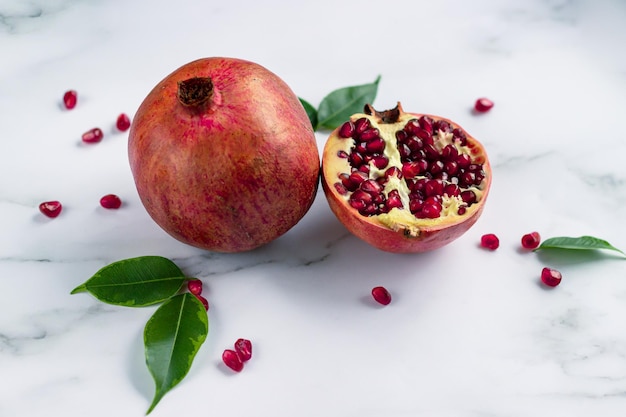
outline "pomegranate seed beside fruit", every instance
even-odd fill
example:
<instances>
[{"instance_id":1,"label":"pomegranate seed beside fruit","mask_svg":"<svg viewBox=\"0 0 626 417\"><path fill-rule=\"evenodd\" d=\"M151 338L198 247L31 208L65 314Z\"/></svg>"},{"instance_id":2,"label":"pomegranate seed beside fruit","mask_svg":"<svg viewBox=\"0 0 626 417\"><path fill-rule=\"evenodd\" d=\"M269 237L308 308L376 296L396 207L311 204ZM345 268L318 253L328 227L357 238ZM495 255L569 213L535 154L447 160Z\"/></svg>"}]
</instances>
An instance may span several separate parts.
<instances>
[{"instance_id":1,"label":"pomegranate seed beside fruit","mask_svg":"<svg viewBox=\"0 0 626 417\"><path fill-rule=\"evenodd\" d=\"M207 299L201 295L199 294L194 294L196 298L197 296L198 300L200 300L204 307L207 312L209 309L209 304Z\"/></svg>"},{"instance_id":2,"label":"pomegranate seed beside fruit","mask_svg":"<svg viewBox=\"0 0 626 417\"><path fill-rule=\"evenodd\" d=\"M558 271L547 267L543 267L541 274L541 280L546 286L554 287L560 284L562 278L562 274Z\"/></svg>"},{"instance_id":3,"label":"pomegranate seed beside fruit","mask_svg":"<svg viewBox=\"0 0 626 417\"><path fill-rule=\"evenodd\" d=\"M118 130L123 132L129 129L131 124L130 118L125 114L123 113L118 116L118 117L116 121L116 126Z\"/></svg>"},{"instance_id":4,"label":"pomegranate seed beside fruit","mask_svg":"<svg viewBox=\"0 0 626 417\"><path fill-rule=\"evenodd\" d=\"M252 346L251 341L246 339L240 338L235 342L234 346L237 353L241 361L245 362L251 359L252 355Z\"/></svg>"},{"instance_id":5,"label":"pomegranate seed beside fruit","mask_svg":"<svg viewBox=\"0 0 626 417\"><path fill-rule=\"evenodd\" d=\"M122 203L121 199L116 195L114 194L110 194L103 196L100 200L100 204L103 208L110 209L119 209Z\"/></svg>"},{"instance_id":6,"label":"pomegranate seed beside fruit","mask_svg":"<svg viewBox=\"0 0 626 417\"><path fill-rule=\"evenodd\" d=\"M484 234L481 238L481 246L487 249L492 250L496 250L499 246L499 238L494 234Z\"/></svg>"},{"instance_id":7,"label":"pomegranate seed beside fruit","mask_svg":"<svg viewBox=\"0 0 626 417\"><path fill-rule=\"evenodd\" d=\"M194 294L195 295L200 295L202 292L203 288L203 284L201 280L197 279L192 279L187 282L187 287L190 293Z\"/></svg>"},{"instance_id":8,"label":"pomegranate seed beside fruit","mask_svg":"<svg viewBox=\"0 0 626 417\"><path fill-rule=\"evenodd\" d=\"M354 234L377 248L392 252L421 252L438 248L458 238L476 222L482 212L491 183L491 168L485 151L481 144L458 125L449 120L437 116L406 113L399 104L394 109L379 112L367 105L363 113L354 115L330 135L324 148L322 166L322 184L331 209L341 222Z\"/></svg>"},{"instance_id":9,"label":"pomegranate seed beside fruit","mask_svg":"<svg viewBox=\"0 0 626 417\"><path fill-rule=\"evenodd\" d=\"M76 106L77 102L77 92L74 90L69 90L64 93L63 100L64 105L66 109L70 110L72 109Z\"/></svg>"},{"instance_id":10,"label":"pomegranate seed beside fruit","mask_svg":"<svg viewBox=\"0 0 626 417\"><path fill-rule=\"evenodd\" d=\"M541 241L541 240L540 236L538 232L531 232L531 233L523 235L521 239L521 244L523 248L528 249L534 249L538 247Z\"/></svg>"},{"instance_id":11,"label":"pomegranate seed beside fruit","mask_svg":"<svg viewBox=\"0 0 626 417\"><path fill-rule=\"evenodd\" d=\"M386 305L390 304L391 300L391 295L386 288L381 286L376 286L378 287L373 288L371 292L373 297L375 301L379 303L379 304Z\"/></svg>"},{"instance_id":12,"label":"pomegranate seed beside fruit","mask_svg":"<svg viewBox=\"0 0 626 417\"><path fill-rule=\"evenodd\" d=\"M39 209L41 213L50 218L55 218L61 213L62 209L62 204L58 201L47 201L43 202L39 205Z\"/></svg>"},{"instance_id":13,"label":"pomegranate seed beside fruit","mask_svg":"<svg viewBox=\"0 0 626 417\"><path fill-rule=\"evenodd\" d=\"M101 129L99 128L93 128L85 132L82 136L82 141L86 143L96 143L101 141L103 137L103 133Z\"/></svg>"},{"instance_id":14,"label":"pomegranate seed beside fruit","mask_svg":"<svg viewBox=\"0 0 626 417\"><path fill-rule=\"evenodd\" d=\"M485 112L489 111L494 105L493 101L492 101L487 98L479 98L475 103L474 109L478 112L484 113Z\"/></svg>"},{"instance_id":15,"label":"pomegranate seed beside fruit","mask_svg":"<svg viewBox=\"0 0 626 417\"><path fill-rule=\"evenodd\" d=\"M223 363L231 369L236 372L240 372L243 368L243 363L236 352L230 349L225 349L222 356Z\"/></svg>"}]
</instances>

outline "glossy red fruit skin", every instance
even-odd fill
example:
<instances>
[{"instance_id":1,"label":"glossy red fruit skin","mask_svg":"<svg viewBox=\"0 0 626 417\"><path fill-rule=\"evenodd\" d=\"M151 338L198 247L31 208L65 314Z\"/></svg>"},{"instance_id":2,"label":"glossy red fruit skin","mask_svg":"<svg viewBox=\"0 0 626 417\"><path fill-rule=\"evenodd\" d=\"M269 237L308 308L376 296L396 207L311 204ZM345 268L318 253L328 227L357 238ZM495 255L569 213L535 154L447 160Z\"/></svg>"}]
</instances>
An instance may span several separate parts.
<instances>
[{"instance_id":1,"label":"glossy red fruit skin","mask_svg":"<svg viewBox=\"0 0 626 417\"><path fill-rule=\"evenodd\" d=\"M50 218L56 218L61 213L62 209L62 204L58 201L47 201L43 202L39 205L39 209L42 214Z\"/></svg>"},{"instance_id":2,"label":"glossy red fruit skin","mask_svg":"<svg viewBox=\"0 0 626 417\"><path fill-rule=\"evenodd\" d=\"M420 227L419 234L413 234L402 228L395 230L389 228L361 215L347 204L342 196L333 185L337 176L334 164L328 162L334 160L337 153L336 147L328 140L324 149L322 159L322 186L330 208L341 223L354 235L373 246L383 251L395 253L419 253L438 249L457 239L476 223L483 211L488 195L492 179L491 168L485 149L476 139L467 134L468 141L472 146L475 153L484 155L483 166L486 173L482 200L477 204L472 212L464 217L462 221L448 223L444 222L431 226ZM425 115L437 120L447 122L456 129L461 127L449 119L434 115ZM423 114L407 113L416 118L423 116ZM336 135L337 129L330 136Z\"/></svg>"},{"instance_id":3,"label":"glossy red fruit skin","mask_svg":"<svg viewBox=\"0 0 626 417\"><path fill-rule=\"evenodd\" d=\"M260 65L239 59L218 57L200 59L184 65L165 77L147 96L135 114L129 133L128 153L131 169L141 201L152 219L171 236L190 245L217 252L241 252L251 250L274 240L292 228L308 211L316 195L320 165L317 144L310 121L297 97L284 81ZM208 104L195 108L182 105L178 98L178 83L196 77L208 77L212 80L213 92Z\"/></svg>"}]
</instances>

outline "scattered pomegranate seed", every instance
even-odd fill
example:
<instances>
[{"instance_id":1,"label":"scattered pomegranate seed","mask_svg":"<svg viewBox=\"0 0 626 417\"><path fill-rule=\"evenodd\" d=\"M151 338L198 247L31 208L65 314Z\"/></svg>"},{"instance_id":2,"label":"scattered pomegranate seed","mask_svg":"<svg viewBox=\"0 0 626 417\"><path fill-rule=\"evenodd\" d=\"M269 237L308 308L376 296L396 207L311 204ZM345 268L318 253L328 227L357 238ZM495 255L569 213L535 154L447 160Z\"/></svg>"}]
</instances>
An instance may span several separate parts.
<instances>
[{"instance_id":1,"label":"scattered pomegranate seed","mask_svg":"<svg viewBox=\"0 0 626 417\"><path fill-rule=\"evenodd\" d=\"M499 238L494 234L486 234L481 237L481 246L488 249L492 250L496 250L499 246Z\"/></svg>"},{"instance_id":2,"label":"scattered pomegranate seed","mask_svg":"<svg viewBox=\"0 0 626 417\"><path fill-rule=\"evenodd\" d=\"M109 194L104 196L100 199L100 205L105 208L108 209L117 209L121 206L122 202L120 198L117 195L113 194Z\"/></svg>"},{"instance_id":3,"label":"scattered pomegranate seed","mask_svg":"<svg viewBox=\"0 0 626 417\"><path fill-rule=\"evenodd\" d=\"M69 110L74 108L76 106L77 102L77 92L74 90L69 90L65 92L63 97L63 101L65 108Z\"/></svg>"},{"instance_id":4,"label":"scattered pomegranate seed","mask_svg":"<svg viewBox=\"0 0 626 417\"><path fill-rule=\"evenodd\" d=\"M117 119L116 124L117 129L123 132L129 129L131 124L131 122L129 118L126 114L123 113L119 115Z\"/></svg>"},{"instance_id":5,"label":"scattered pomegranate seed","mask_svg":"<svg viewBox=\"0 0 626 417\"><path fill-rule=\"evenodd\" d=\"M375 301L383 305L387 305L390 304L391 300L391 296L387 289L381 286L380 286L373 288L371 292L373 297Z\"/></svg>"},{"instance_id":6,"label":"scattered pomegranate seed","mask_svg":"<svg viewBox=\"0 0 626 417\"><path fill-rule=\"evenodd\" d=\"M562 278L562 274L558 271L547 267L543 267L541 275L541 279L544 284L551 287L554 287L560 284Z\"/></svg>"},{"instance_id":7,"label":"scattered pomegranate seed","mask_svg":"<svg viewBox=\"0 0 626 417\"><path fill-rule=\"evenodd\" d=\"M207 299L201 295L199 294L194 294L201 302L207 311L209 310L209 304Z\"/></svg>"},{"instance_id":8,"label":"scattered pomegranate seed","mask_svg":"<svg viewBox=\"0 0 626 417\"><path fill-rule=\"evenodd\" d=\"M483 113L489 111L494 105L493 101L489 99L485 98L478 98L480 99L476 100L475 105L474 107L477 112L479 112Z\"/></svg>"},{"instance_id":9,"label":"scattered pomegranate seed","mask_svg":"<svg viewBox=\"0 0 626 417\"><path fill-rule=\"evenodd\" d=\"M99 128L93 128L86 132L82 135L82 141L86 143L96 143L101 141L103 137L103 133L101 129Z\"/></svg>"},{"instance_id":10,"label":"scattered pomegranate seed","mask_svg":"<svg viewBox=\"0 0 626 417\"><path fill-rule=\"evenodd\" d=\"M242 362L245 362L251 359L252 355L252 346L251 341L246 339L240 338L234 343L235 350L239 357Z\"/></svg>"},{"instance_id":11,"label":"scattered pomegranate seed","mask_svg":"<svg viewBox=\"0 0 626 417\"><path fill-rule=\"evenodd\" d=\"M231 369L236 372L240 372L243 368L243 363L236 352L230 349L225 349L222 355L222 359L225 365Z\"/></svg>"},{"instance_id":12,"label":"scattered pomegranate seed","mask_svg":"<svg viewBox=\"0 0 626 417\"><path fill-rule=\"evenodd\" d=\"M192 279L187 282L187 287L190 293L194 295L201 295L203 288L203 284L201 280L197 279Z\"/></svg>"},{"instance_id":13,"label":"scattered pomegranate seed","mask_svg":"<svg viewBox=\"0 0 626 417\"><path fill-rule=\"evenodd\" d=\"M538 247L541 241L541 240L540 236L538 232L531 232L531 233L523 235L521 239L521 244L523 248L528 249L534 249Z\"/></svg>"},{"instance_id":14,"label":"scattered pomegranate seed","mask_svg":"<svg viewBox=\"0 0 626 417\"><path fill-rule=\"evenodd\" d=\"M62 209L62 204L58 201L46 201L48 202L43 202L39 205L39 209L41 213L50 218L55 218L61 213Z\"/></svg>"}]
</instances>

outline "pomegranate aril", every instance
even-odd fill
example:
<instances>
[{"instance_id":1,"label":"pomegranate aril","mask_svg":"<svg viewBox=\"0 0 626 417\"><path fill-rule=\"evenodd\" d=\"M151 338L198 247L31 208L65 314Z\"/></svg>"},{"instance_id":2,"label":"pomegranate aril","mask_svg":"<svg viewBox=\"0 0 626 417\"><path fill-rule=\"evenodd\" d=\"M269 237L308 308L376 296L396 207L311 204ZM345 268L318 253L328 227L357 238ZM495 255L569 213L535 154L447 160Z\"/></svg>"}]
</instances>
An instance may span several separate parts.
<instances>
[{"instance_id":1,"label":"pomegranate aril","mask_svg":"<svg viewBox=\"0 0 626 417\"><path fill-rule=\"evenodd\" d=\"M453 134L453 138L457 141L458 141L461 146L465 146L467 143L467 137L465 133L460 129L459 128L455 128L452 132Z\"/></svg>"},{"instance_id":2,"label":"pomegranate aril","mask_svg":"<svg viewBox=\"0 0 626 417\"><path fill-rule=\"evenodd\" d=\"M350 181L358 186L359 185L364 181L368 179L368 174L365 173L361 171L357 170L357 171L352 172L349 177Z\"/></svg>"},{"instance_id":3,"label":"pomegranate aril","mask_svg":"<svg viewBox=\"0 0 626 417\"><path fill-rule=\"evenodd\" d=\"M391 295L387 289L385 287L381 286L376 286L378 287L374 287L371 291L372 296L375 301L382 305L389 305L392 300Z\"/></svg>"},{"instance_id":4,"label":"pomegranate aril","mask_svg":"<svg viewBox=\"0 0 626 417\"><path fill-rule=\"evenodd\" d=\"M209 308L209 304L207 299L201 295L199 294L194 294L194 295L203 305L206 311L207 310L208 312Z\"/></svg>"},{"instance_id":5,"label":"pomegranate aril","mask_svg":"<svg viewBox=\"0 0 626 417\"><path fill-rule=\"evenodd\" d=\"M355 130L354 134L360 135L362 133L370 127L370 121L366 118L360 118L355 121Z\"/></svg>"},{"instance_id":6,"label":"pomegranate aril","mask_svg":"<svg viewBox=\"0 0 626 417\"><path fill-rule=\"evenodd\" d=\"M347 188L341 183L338 182L333 184L337 192L342 195L346 195L348 192Z\"/></svg>"},{"instance_id":7,"label":"pomegranate aril","mask_svg":"<svg viewBox=\"0 0 626 417\"><path fill-rule=\"evenodd\" d=\"M389 161L387 157L383 155L377 155L372 158L372 160L373 164L379 169L383 169L387 167L389 163Z\"/></svg>"},{"instance_id":8,"label":"pomegranate aril","mask_svg":"<svg viewBox=\"0 0 626 417\"><path fill-rule=\"evenodd\" d=\"M103 133L101 129L99 128L93 128L82 134L82 141L86 143L96 143L101 141L103 137Z\"/></svg>"},{"instance_id":9,"label":"pomegranate aril","mask_svg":"<svg viewBox=\"0 0 626 417\"><path fill-rule=\"evenodd\" d=\"M463 201L464 202L469 205L473 204L477 201L477 197L473 190L467 190L462 192L461 192L460 196Z\"/></svg>"},{"instance_id":10,"label":"pomegranate aril","mask_svg":"<svg viewBox=\"0 0 626 417\"><path fill-rule=\"evenodd\" d=\"M396 138L399 143L403 143L409 136L409 135L406 131L402 130L398 130L395 134Z\"/></svg>"},{"instance_id":11,"label":"pomegranate aril","mask_svg":"<svg viewBox=\"0 0 626 417\"><path fill-rule=\"evenodd\" d=\"M372 140L366 144L366 150L370 153L374 154L383 152L385 148L385 140L379 137Z\"/></svg>"},{"instance_id":12,"label":"pomegranate aril","mask_svg":"<svg viewBox=\"0 0 626 417\"><path fill-rule=\"evenodd\" d=\"M440 155L439 152L433 144L425 143L423 149L424 152L427 158L431 160L435 160L439 158Z\"/></svg>"},{"instance_id":13,"label":"pomegranate aril","mask_svg":"<svg viewBox=\"0 0 626 417\"><path fill-rule=\"evenodd\" d=\"M442 195L444 191L444 185L442 181L434 179L435 180L431 180L426 183L424 189L424 193L427 197L438 196Z\"/></svg>"},{"instance_id":14,"label":"pomegranate aril","mask_svg":"<svg viewBox=\"0 0 626 417\"><path fill-rule=\"evenodd\" d=\"M466 154L460 154L456 159L457 164L460 169L464 169L468 168L471 164L471 159L470 155Z\"/></svg>"},{"instance_id":15,"label":"pomegranate aril","mask_svg":"<svg viewBox=\"0 0 626 417\"><path fill-rule=\"evenodd\" d=\"M398 190L393 190L388 193L387 198L385 205L388 210L390 210L393 208L397 208L401 209L403 208L403 204L400 196Z\"/></svg>"},{"instance_id":16,"label":"pomegranate aril","mask_svg":"<svg viewBox=\"0 0 626 417\"><path fill-rule=\"evenodd\" d=\"M454 145L450 144L444 147L441 152L441 157L445 160L454 160L456 159L458 155L458 151L456 147Z\"/></svg>"},{"instance_id":17,"label":"pomegranate aril","mask_svg":"<svg viewBox=\"0 0 626 417\"><path fill-rule=\"evenodd\" d=\"M475 101L474 109L478 112L486 112L490 110L494 105L493 101L487 98L480 98Z\"/></svg>"},{"instance_id":18,"label":"pomegranate aril","mask_svg":"<svg viewBox=\"0 0 626 417\"><path fill-rule=\"evenodd\" d=\"M70 110L72 109L76 106L77 102L77 92L74 90L69 90L64 93L63 100L64 105L66 109Z\"/></svg>"},{"instance_id":19,"label":"pomegranate aril","mask_svg":"<svg viewBox=\"0 0 626 417\"><path fill-rule=\"evenodd\" d=\"M361 133L359 137L363 141L367 142L377 138L379 138L379 130L375 128L369 128Z\"/></svg>"},{"instance_id":20,"label":"pomegranate aril","mask_svg":"<svg viewBox=\"0 0 626 417\"><path fill-rule=\"evenodd\" d=\"M229 349L223 351L222 357L223 363L231 369L236 372L240 372L243 368L243 362L239 357L236 351Z\"/></svg>"},{"instance_id":21,"label":"pomegranate aril","mask_svg":"<svg viewBox=\"0 0 626 417\"><path fill-rule=\"evenodd\" d=\"M338 133L340 137L345 138L351 138L355 131L355 126L353 122L349 121L346 121L340 128Z\"/></svg>"},{"instance_id":22,"label":"pomegranate aril","mask_svg":"<svg viewBox=\"0 0 626 417\"><path fill-rule=\"evenodd\" d=\"M422 209L423 205L423 201L417 198L413 199L411 199L409 203L409 210L414 214L418 212Z\"/></svg>"},{"instance_id":23,"label":"pomegranate aril","mask_svg":"<svg viewBox=\"0 0 626 417\"><path fill-rule=\"evenodd\" d=\"M348 158L351 166L358 168L360 166L365 162L363 155L357 152L352 152L349 156Z\"/></svg>"},{"instance_id":24,"label":"pomegranate aril","mask_svg":"<svg viewBox=\"0 0 626 417\"><path fill-rule=\"evenodd\" d=\"M496 250L499 246L499 238L494 234L484 234L481 238L481 246L487 249L492 250Z\"/></svg>"},{"instance_id":25,"label":"pomegranate aril","mask_svg":"<svg viewBox=\"0 0 626 417\"><path fill-rule=\"evenodd\" d=\"M412 151L406 143L400 143L398 146L398 151L400 155L402 161L406 161L411 159L411 155Z\"/></svg>"},{"instance_id":26,"label":"pomegranate aril","mask_svg":"<svg viewBox=\"0 0 626 417\"><path fill-rule=\"evenodd\" d=\"M110 209L117 209L121 206L122 202L120 198L117 195L113 194L109 194L104 196L100 199L100 204L103 208Z\"/></svg>"},{"instance_id":27,"label":"pomegranate aril","mask_svg":"<svg viewBox=\"0 0 626 417\"><path fill-rule=\"evenodd\" d=\"M532 232L522 236L521 240L521 244L523 248L528 249L534 249L538 247L540 243L541 239L539 233L537 232Z\"/></svg>"},{"instance_id":28,"label":"pomegranate aril","mask_svg":"<svg viewBox=\"0 0 626 417\"><path fill-rule=\"evenodd\" d=\"M435 201L425 201L422 207L421 212L424 217L432 219L440 217L441 211L442 211L442 207L440 203Z\"/></svg>"},{"instance_id":29,"label":"pomegranate aril","mask_svg":"<svg viewBox=\"0 0 626 417\"><path fill-rule=\"evenodd\" d=\"M443 191L443 194L447 194L450 197L455 197L460 195L460 191L459 187L455 184L446 184Z\"/></svg>"},{"instance_id":30,"label":"pomegranate aril","mask_svg":"<svg viewBox=\"0 0 626 417\"><path fill-rule=\"evenodd\" d=\"M452 129L451 125L446 121L442 120L438 120L433 123L433 132L441 131L442 132L446 133L451 131Z\"/></svg>"},{"instance_id":31,"label":"pomegranate aril","mask_svg":"<svg viewBox=\"0 0 626 417\"><path fill-rule=\"evenodd\" d=\"M460 215L464 215L466 212L467 211L467 207L465 206L459 206L458 211L457 209L457 214Z\"/></svg>"},{"instance_id":32,"label":"pomegranate aril","mask_svg":"<svg viewBox=\"0 0 626 417\"><path fill-rule=\"evenodd\" d=\"M424 172L424 170L423 163L418 162L420 161L416 161L414 162L407 162L402 165L402 174L404 178L412 178Z\"/></svg>"},{"instance_id":33,"label":"pomegranate aril","mask_svg":"<svg viewBox=\"0 0 626 417\"><path fill-rule=\"evenodd\" d=\"M341 150L337 152L337 155L339 158L346 159L348 158L348 153L342 150Z\"/></svg>"},{"instance_id":34,"label":"pomegranate aril","mask_svg":"<svg viewBox=\"0 0 626 417\"><path fill-rule=\"evenodd\" d=\"M234 344L235 350L241 361L245 362L251 359L252 355L252 346L251 341L246 339L240 338Z\"/></svg>"},{"instance_id":35,"label":"pomegranate aril","mask_svg":"<svg viewBox=\"0 0 626 417\"><path fill-rule=\"evenodd\" d=\"M400 179L402 178L402 172L398 167L394 166L392 166L385 171L384 176L386 178L388 178L392 176L395 176Z\"/></svg>"},{"instance_id":36,"label":"pomegranate aril","mask_svg":"<svg viewBox=\"0 0 626 417\"><path fill-rule=\"evenodd\" d=\"M475 182L476 177L474 173L472 172L468 172L466 171L459 176L459 185L467 187L473 185Z\"/></svg>"},{"instance_id":37,"label":"pomegranate aril","mask_svg":"<svg viewBox=\"0 0 626 417\"><path fill-rule=\"evenodd\" d=\"M382 192L383 188L383 186L379 184L376 180L370 179L363 181L360 186L360 189L370 194L378 194Z\"/></svg>"},{"instance_id":38,"label":"pomegranate aril","mask_svg":"<svg viewBox=\"0 0 626 417\"><path fill-rule=\"evenodd\" d=\"M203 288L203 284L201 280L197 279L192 279L187 282L187 287L189 292L195 295L200 295L202 292Z\"/></svg>"},{"instance_id":39,"label":"pomegranate aril","mask_svg":"<svg viewBox=\"0 0 626 417\"><path fill-rule=\"evenodd\" d=\"M129 129L131 124L130 118L125 114L123 113L118 116L118 117L116 121L116 126L118 130L123 132Z\"/></svg>"},{"instance_id":40,"label":"pomegranate aril","mask_svg":"<svg viewBox=\"0 0 626 417\"><path fill-rule=\"evenodd\" d=\"M350 200L353 201L361 201L367 204L372 203L373 199L372 195L360 189L358 189L351 195Z\"/></svg>"},{"instance_id":41,"label":"pomegranate aril","mask_svg":"<svg viewBox=\"0 0 626 417\"><path fill-rule=\"evenodd\" d=\"M436 160L429 164L428 170L431 174L435 175L440 173L444 171L444 164L441 160Z\"/></svg>"},{"instance_id":42,"label":"pomegranate aril","mask_svg":"<svg viewBox=\"0 0 626 417\"><path fill-rule=\"evenodd\" d=\"M458 164L454 161L446 161L444 164L444 171L449 174L447 175L453 176L457 174L459 169Z\"/></svg>"},{"instance_id":43,"label":"pomegranate aril","mask_svg":"<svg viewBox=\"0 0 626 417\"><path fill-rule=\"evenodd\" d=\"M546 267L543 267L541 274L541 281L546 285L552 287L559 285L562 279L562 274L557 270Z\"/></svg>"},{"instance_id":44,"label":"pomegranate aril","mask_svg":"<svg viewBox=\"0 0 626 417\"><path fill-rule=\"evenodd\" d=\"M428 132L432 134L433 132L433 119L427 116L421 116L418 120L420 127Z\"/></svg>"},{"instance_id":45,"label":"pomegranate aril","mask_svg":"<svg viewBox=\"0 0 626 417\"><path fill-rule=\"evenodd\" d=\"M61 213L62 209L62 204L58 201L47 201L39 204L39 209L42 214L50 218L55 218Z\"/></svg>"}]
</instances>

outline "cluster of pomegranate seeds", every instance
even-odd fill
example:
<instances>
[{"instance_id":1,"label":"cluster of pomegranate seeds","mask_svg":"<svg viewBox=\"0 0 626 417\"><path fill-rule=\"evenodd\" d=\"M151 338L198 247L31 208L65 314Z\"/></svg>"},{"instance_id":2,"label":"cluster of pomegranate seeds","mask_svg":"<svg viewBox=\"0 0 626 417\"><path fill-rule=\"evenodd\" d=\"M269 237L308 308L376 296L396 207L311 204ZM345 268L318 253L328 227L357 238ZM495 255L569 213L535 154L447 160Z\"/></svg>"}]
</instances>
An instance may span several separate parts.
<instances>
[{"instance_id":1,"label":"cluster of pomegranate seeds","mask_svg":"<svg viewBox=\"0 0 626 417\"><path fill-rule=\"evenodd\" d=\"M395 141L383 138L379 129L373 126L368 118L364 117L343 123L337 134L342 138L355 140L350 152L340 151L338 157L347 159L351 167L351 173L340 173L334 187L341 195L348 195L349 204L362 215L369 216L384 214L395 208L409 210L417 218L439 218L442 214L446 201L456 200L455 210L458 215L465 214L468 207L477 202L477 196L473 188L479 189L486 177L482 165L472 160L467 147L467 138L464 132L443 120L434 120L426 115L407 121L403 128L395 132ZM392 181L396 183L402 179L408 189L402 191L386 186ZM398 166L390 165L390 155L399 156ZM386 149L393 141L396 149ZM401 197L404 191L408 196L408 200Z\"/></svg>"},{"instance_id":2,"label":"cluster of pomegranate seeds","mask_svg":"<svg viewBox=\"0 0 626 417\"><path fill-rule=\"evenodd\" d=\"M480 243L482 247L491 250L496 250L499 246L499 238L494 234L485 234L481 237L481 241Z\"/></svg>"},{"instance_id":3,"label":"cluster of pomegranate seeds","mask_svg":"<svg viewBox=\"0 0 626 417\"><path fill-rule=\"evenodd\" d=\"M203 305L208 312L209 304L207 299L201 295L203 290L203 284L201 280L194 278L187 281L187 287L188 291L196 297Z\"/></svg>"},{"instance_id":4,"label":"cluster of pomegranate seeds","mask_svg":"<svg viewBox=\"0 0 626 417\"><path fill-rule=\"evenodd\" d=\"M82 141L86 143L92 144L93 143L97 143L101 141L103 137L103 133L101 129L96 127L89 130L82 135Z\"/></svg>"},{"instance_id":5,"label":"cluster of pomegranate seeds","mask_svg":"<svg viewBox=\"0 0 626 417\"><path fill-rule=\"evenodd\" d=\"M69 90L64 93L63 99L63 103L66 109L70 110L74 108L76 108L75 107L77 103L77 92L74 90Z\"/></svg>"},{"instance_id":6,"label":"cluster of pomegranate seeds","mask_svg":"<svg viewBox=\"0 0 626 417\"><path fill-rule=\"evenodd\" d=\"M392 297L391 299L391 294L389 292L385 287L381 286L377 286L372 289L371 293L374 300L380 304L385 305L387 305L391 303Z\"/></svg>"},{"instance_id":7,"label":"cluster of pomegranate seeds","mask_svg":"<svg viewBox=\"0 0 626 417\"><path fill-rule=\"evenodd\" d=\"M124 113L123 113L118 116L118 117L116 121L116 126L119 131L124 132L130 128L131 122L129 117Z\"/></svg>"},{"instance_id":8,"label":"cluster of pomegranate seeds","mask_svg":"<svg viewBox=\"0 0 626 417\"><path fill-rule=\"evenodd\" d=\"M558 271L547 267L543 267L541 274L541 280L546 286L554 287L560 284L562 278L562 274Z\"/></svg>"},{"instance_id":9,"label":"cluster of pomegranate seeds","mask_svg":"<svg viewBox=\"0 0 626 417\"><path fill-rule=\"evenodd\" d=\"M474 107L475 111L482 113L487 112L494 106L494 102L487 98L480 98L476 100Z\"/></svg>"},{"instance_id":10,"label":"cluster of pomegranate seeds","mask_svg":"<svg viewBox=\"0 0 626 417\"><path fill-rule=\"evenodd\" d=\"M43 202L39 205L39 209L42 214L50 218L55 218L61 213L62 209L62 204L58 201L47 201Z\"/></svg>"},{"instance_id":11,"label":"cluster of pomegranate seeds","mask_svg":"<svg viewBox=\"0 0 626 417\"><path fill-rule=\"evenodd\" d=\"M222 359L225 365L231 369L236 372L242 371L245 362L251 359L252 355L252 345L250 341L246 339L240 338L234 344L234 349L225 349L222 355Z\"/></svg>"},{"instance_id":12,"label":"cluster of pomegranate seeds","mask_svg":"<svg viewBox=\"0 0 626 417\"><path fill-rule=\"evenodd\" d=\"M100 199L100 204L103 208L110 209L117 209L121 207L122 203L120 197L114 194L107 194Z\"/></svg>"},{"instance_id":13,"label":"cluster of pomegranate seeds","mask_svg":"<svg viewBox=\"0 0 626 417\"><path fill-rule=\"evenodd\" d=\"M528 249L534 249L538 247L541 241L540 234L537 232L532 232L522 236L521 240L521 244L523 248Z\"/></svg>"}]
</instances>

